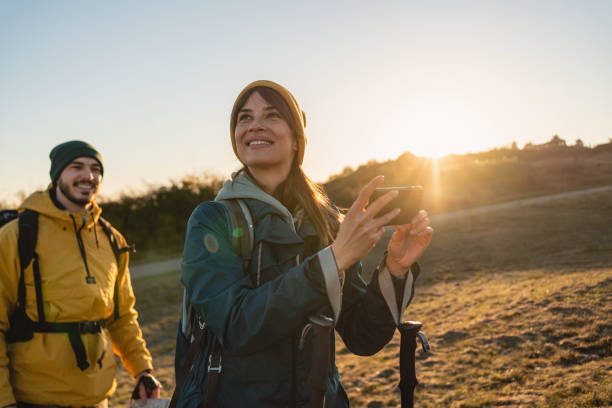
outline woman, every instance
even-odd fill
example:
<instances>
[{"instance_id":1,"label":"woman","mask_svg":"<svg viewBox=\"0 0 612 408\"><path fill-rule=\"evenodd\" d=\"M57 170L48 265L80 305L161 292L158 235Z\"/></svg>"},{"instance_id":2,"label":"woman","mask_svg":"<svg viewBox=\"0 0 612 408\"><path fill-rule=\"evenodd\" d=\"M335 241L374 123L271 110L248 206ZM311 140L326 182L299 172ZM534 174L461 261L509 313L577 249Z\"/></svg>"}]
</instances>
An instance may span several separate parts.
<instances>
[{"instance_id":1,"label":"woman","mask_svg":"<svg viewBox=\"0 0 612 408\"><path fill-rule=\"evenodd\" d=\"M216 200L242 199L246 204L254 222L253 260L245 267L239 254L232 250L231 222L227 207L217 201L200 204L191 215L188 225L182 268L182 279L187 295L206 326L202 348L184 384L178 406L196 407L213 388L214 406L239 407L309 406L315 392L308 379L314 360L319 361L321 349L312 344L319 331L309 329L331 321L349 350L358 355L372 355L381 349L392 337L401 314L397 304L406 304L411 295L418 268L414 263L428 246L433 233L426 213L421 210L410 225L398 226L389 244L388 251L368 286L362 279L360 262L382 236L384 225L399 213L398 209L382 215L376 214L398 193L392 192L367 205L370 195L383 180L380 176L368 183L343 219L321 190L304 175L301 167L305 146L305 115L290 92L278 84L268 81L257 81L248 85L238 96L231 115L230 130L234 151L244 167L224 184ZM332 329L323 337L329 345L330 360L323 373L325 407L348 407L348 401L334 363L334 338ZM208 360L216 343L221 348L222 373L211 376L207 373ZM384 298L380 288L392 288Z\"/></svg>"}]
</instances>

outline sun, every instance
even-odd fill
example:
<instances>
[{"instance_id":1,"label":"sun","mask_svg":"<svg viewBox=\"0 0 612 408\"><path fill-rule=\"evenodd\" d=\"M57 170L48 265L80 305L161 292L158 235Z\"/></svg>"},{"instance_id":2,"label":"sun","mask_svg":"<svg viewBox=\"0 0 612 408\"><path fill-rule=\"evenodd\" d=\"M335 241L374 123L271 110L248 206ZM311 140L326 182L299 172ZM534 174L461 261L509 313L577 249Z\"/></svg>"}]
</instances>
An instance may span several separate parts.
<instances>
[{"instance_id":1,"label":"sun","mask_svg":"<svg viewBox=\"0 0 612 408\"><path fill-rule=\"evenodd\" d=\"M439 159L440 159L448 155L457 152L452 149L445 149L444 146L434 145L435 146L425 144L421 146L414 146L412 153L416 155L433 159L437 163Z\"/></svg>"},{"instance_id":2,"label":"sun","mask_svg":"<svg viewBox=\"0 0 612 408\"><path fill-rule=\"evenodd\" d=\"M384 127L389 137L390 146L403 151L409 151L418 156L438 159L450 154L461 154L485 148L490 142L491 123L485 112L468 105L464 101L453 99L443 95L431 95L416 103L401 107L393 112L393 119Z\"/></svg>"}]
</instances>

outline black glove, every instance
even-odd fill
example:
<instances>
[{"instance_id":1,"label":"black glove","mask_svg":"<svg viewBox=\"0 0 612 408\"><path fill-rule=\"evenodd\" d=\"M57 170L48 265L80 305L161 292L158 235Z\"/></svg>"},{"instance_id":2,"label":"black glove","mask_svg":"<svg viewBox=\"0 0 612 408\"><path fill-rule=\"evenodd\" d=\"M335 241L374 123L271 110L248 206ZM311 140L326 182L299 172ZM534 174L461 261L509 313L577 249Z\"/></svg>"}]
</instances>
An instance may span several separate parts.
<instances>
[{"instance_id":1,"label":"black glove","mask_svg":"<svg viewBox=\"0 0 612 408\"><path fill-rule=\"evenodd\" d=\"M149 398L154 390L160 386L160 383L150 374L143 374L139 379L136 385L132 394L131 398L136 400L140 399L139 388L141 382L145 387L147 398Z\"/></svg>"}]
</instances>

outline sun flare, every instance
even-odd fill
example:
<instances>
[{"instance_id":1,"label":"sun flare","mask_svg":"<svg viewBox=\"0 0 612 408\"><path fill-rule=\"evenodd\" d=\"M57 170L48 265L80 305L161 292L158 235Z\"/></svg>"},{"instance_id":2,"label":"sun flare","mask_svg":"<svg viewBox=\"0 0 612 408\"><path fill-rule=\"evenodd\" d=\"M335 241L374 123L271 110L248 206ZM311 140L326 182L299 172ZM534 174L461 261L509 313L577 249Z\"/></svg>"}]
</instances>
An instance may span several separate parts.
<instances>
[{"instance_id":1,"label":"sun flare","mask_svg":"<svg viewBox=\"0 0 612 408\"><path fill-rule=\"evenodd\" d=\"M415 103L394 111L393 119L386 127L389 135L392 135L394 147L409 151L418 156L428 157L438 159L450 154L462 154L488 147L491 128L491 123L486 111L471 106L464 101L444 95L432 95Z\"/></svg>"}]
</instances>

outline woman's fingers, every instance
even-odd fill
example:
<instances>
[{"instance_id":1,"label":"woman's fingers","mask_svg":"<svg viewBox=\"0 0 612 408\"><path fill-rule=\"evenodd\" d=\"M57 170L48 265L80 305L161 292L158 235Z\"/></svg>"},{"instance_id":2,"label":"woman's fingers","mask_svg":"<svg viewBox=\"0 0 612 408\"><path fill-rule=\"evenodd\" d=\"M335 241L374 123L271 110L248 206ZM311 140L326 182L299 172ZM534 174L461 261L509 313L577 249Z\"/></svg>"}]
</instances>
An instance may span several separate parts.
<instances>
[{"instance_id":1,"label":"woman's fingers","mask_svg":"<svg viewBox=\"0 0 612 408\"><path fill-rule=\"evenodd\" d=\"M397 196L398 191L392 191L384 195L373 202L366 208L373 192L384 179L382 175L371 180L361 191L341 223L338 233L332 247L339 269L343 270L350 265L365 256L380 239L384 232L383 226L390 223L399 213L399 208L375 218L374 217L386 205Z\"/></svg>"},{"instance_id":2,"label":"woman's fingers","mask_svg":"<svg viewBox=\"0 0 612 408\"><path fill-rule=\"evenodd\" d=\"M384 228L380 227L381 228L374 229L371 236L372 238L372 247L374 247L378 241L379 241L382 236L384 232Z\"/></svg>"},{"instance_id":3,"label":"woman's fingers","mask_svg":"<svg viewBox=\"0 0 612 408\"><path fill-rule=\"evenodd\" d=\"M401 209L397 208L393 210L380 217L376 218L373 219L371 225L374 228L379 228L384 226L390 223L391 220L396 217L400 212L400 210Z\"/></svg>"},{"instance_id":4,"label":"woman's fingers","mask_svg":"<svg viewBox=\"0 0 612 408\"><path fill-rule=\"evenodd\" d=\"M421 237L429 235L433 235L434 231L435 230L431 227L429 226L417 233L417 236Z\"/></svg>"},{"instance_id":5,"label":"woman's fingers","mask_svg":"<svg viewBox=\"0 0 612 408\"><path fill-rule=\"evenodd\" d=\"M349 210L349 213L354 213L356 212L361 213L363 209L367 204L372 194L378 185L384 180L384 176L377 176L368 183L360 192L357 198L354 202Z\"/></svg>"},{"instance_id":6,"label":"woman's fingers","mask_svg":"<svg viewBox=\"0 0 612 408\"><path fill-rule=\"evenodd\" d=\"M423 219L428 217L428 215L427 211L423 210L420 210L411 221L411 224L414 225L418 224Z\"/></svg>"},{"instance_id":7,"label":"woman's fingers","mask_svg":"<svg viewBox=\"0 0 612 408\"><path fill-rule=\"evenodd\" d=\"M426 217L421 219L420 220L417 224L412 224L412 226L410 230L410 234L413 235L418 235L423 232L426 228L430 226L430 218Z\"/></svg>"},{"instance_id":8,"label":"woman's fingers","mask_svg":"<svg viewBox=\"0 0 612 408\"><path fill-rule=\"evenodd\" d=\"M364 214L365 218L374 218L379 212L383 208L391 201L398 196L398 190L392 190L377 199L368 206Z\"/></svg>"},{"instance_id":9,"label":"woman's fingers","mask_svg":"<svg viewBox=\"0 0 612 408\"><path fill-rule=\"evenodd\" d=\"M403 240L406 233L406 230L402 227L405 227L400 225L395 225L395 230L391 237L389 244L400 242Z\"/></svg>"},{"instance_id":10,"label":"woman's fingers","mask_svg":"<svg viewBox=\"0 0 612 408\"><path fill-rule=\"evenodd\" d=\"M397 240L402 239L408 233L409 233L410 224L406 224L408 225L395 225L395 230L396 230L392 237L392 238Z\"/></svg>"}]
</instances>

